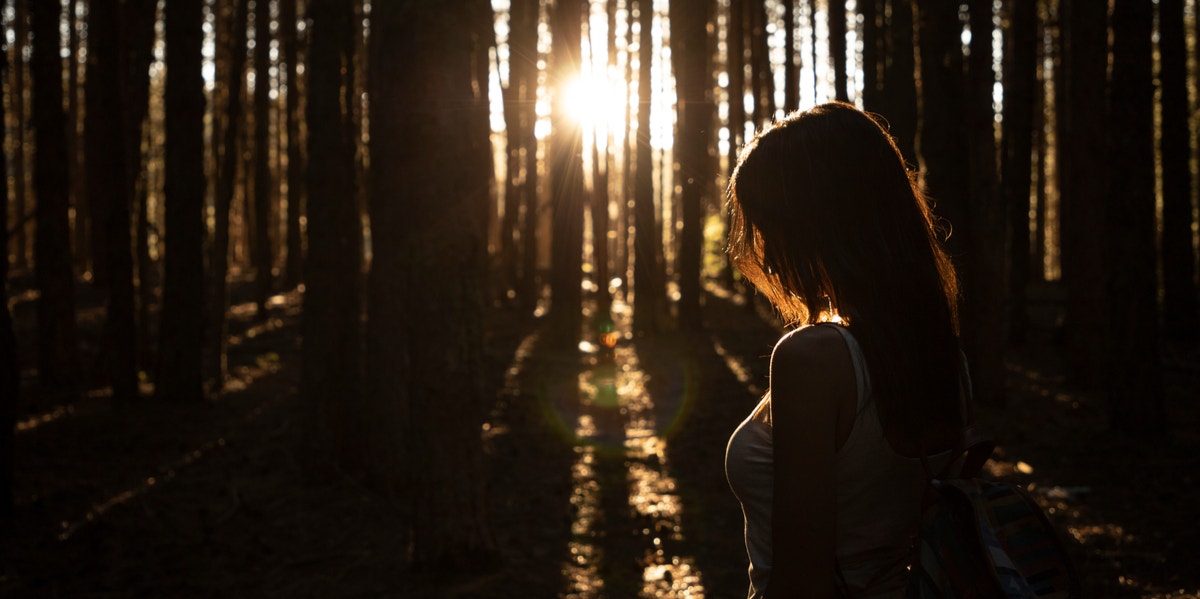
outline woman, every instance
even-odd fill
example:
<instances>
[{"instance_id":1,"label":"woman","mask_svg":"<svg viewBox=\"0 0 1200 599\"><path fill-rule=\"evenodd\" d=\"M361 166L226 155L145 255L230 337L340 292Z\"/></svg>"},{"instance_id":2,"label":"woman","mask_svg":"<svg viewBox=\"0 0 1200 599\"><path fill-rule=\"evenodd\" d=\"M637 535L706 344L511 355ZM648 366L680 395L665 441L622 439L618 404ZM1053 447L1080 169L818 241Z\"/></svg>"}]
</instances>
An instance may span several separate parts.
<instances>
[{"instance_id":1,"label":"woman","mask_svg":"<svg viewBox=\"0 0 1200 599\"><path fill-rule=\"evenodd\" d=\"M957 281L953 267L940 244L929 203L916 186L890 136L874 119L848 104L830 103L790 115L759 135L744 150L730 186L731 229L728 247L736 265L790 323L804 325L781 337L771 356L770 391L730 438L726 460L727 477L745 512L752 597L832 597L839 592L859 599L902 596L928 468L940 470L961 434L960 383L962 360L957 337Z\"/></svg>"}]
</instances>

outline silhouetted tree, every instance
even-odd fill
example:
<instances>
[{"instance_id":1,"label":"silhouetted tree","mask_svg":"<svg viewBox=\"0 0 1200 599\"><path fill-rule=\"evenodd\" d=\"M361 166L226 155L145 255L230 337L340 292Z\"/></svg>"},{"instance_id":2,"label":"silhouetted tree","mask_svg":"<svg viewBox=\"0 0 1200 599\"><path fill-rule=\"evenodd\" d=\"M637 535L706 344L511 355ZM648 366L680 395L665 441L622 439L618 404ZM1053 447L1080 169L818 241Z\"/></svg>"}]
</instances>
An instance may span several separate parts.
<instances>
[{"instance_id":1,"label":"silhouetted tree","mask_svg":"<svg viewBox=\"0 0 1200 599\"><path fill-rule=\"evenodd\" d=\"M799 105L799 66L796 61L797 53L795 49L796 42L795 37L795 0L784 0L783 5L783 22L785 38L783 51L784 61L784 87L785 95L784 108L785 112L796 110Z\"/></svg>"},{"instance_id":2,"label":"silhouetted tree","mask_svg":"<svg viewBox=\"0 0 1200 599\"><path fill-rule=\"evenodd\" d=\"M1055 92L1057 103L1054 107L1058 130L1056 135L1059 202L1061 278L1066 294L1063 328L1066 360L1071 378L1081 385L1098 387L1102 382L1106 349L1106 252L1104 246L1106 197L1110 173L1106 165L1108 140L1107 94L1108 34L1106 4L1081 0L1060 0L1060 37L1061 71L1058 75L1062 87Z\"/></svg>"},{"instance_id":3,"label":"silhouetted tree","mask_svg":"<svg viewBox=\"0 0 1200 599\"><path fill-rule=\"evenodd\" d=\"M510 28L510 85L517 85L519 126L508 134L517 136L524 151L521 166L523 177L521 192L523 196L523 212L520 227L520 267L517 294L523 307L532 308L540 296L537 273L538 263L537 226L540 209L538 143L535 133L537 116L535 111L538 86L538 67L539 53L537 47L539 12L539 0L514 0L512 7L512 24Z\"/></svg>"},{"instance_id":4,"label":"silhouetted tree","mask_svg":"<svg viewBox=\"0 0 1200 599\"><path fill-rule=\"evenodd\" d=\"M164 272L158 375L156 379L156 394L161 398L183 401L199 401L203 399L202 371L205 321L204 265L203 248L205 222L204 201L207 182L204 171L204 127L205 105L202 72L203 17L201 0L172 0L165 7L166 77L164 98L165 122L165 163L164 196L166 206Z\"/></svg>"},{"instance_id":5,"label":"silhouetted tree","mask_svg":"<svg viewBox=\"0 0 1200 599\"><path fill-rule=\"evenodd\" d=\"M846 0L826 0L827 6L829 41L829 53L831 58L834 77L834 85L835 99L844 102L849 102L849 85L848 74L846 70L847 56L847 44L846 40L847 28L847 19Z\"/></svg>"},{"instance_id":6,"label":"silhouetted tree","mask_svg":"<svg viewBox=\"0 0 1200 599\"><path fill-rule=\"evenodd\" d=\"M7 531L13 523L13 476L14 472L13 455L17 406L20 399L20 375L17 357L17 348L11 313L6 300L0 311L0 531ZM0 200L4 201L0 209L0 247L8 249L9 237L9 188L7 160L0 159ZM8 298L7 286L9 270L9 261L7 253L0 262L0 298ZM0 39L0 82L8 73L8 44L6 39ZM0 148L6 147L7 137L5 128L0 128ZM4 102L0 102L0 123L4 123L6 118Z\"/></svg>"},{"instance_id":7,"label":"silhouetted tree","mask_svg":"<svg viewBox=\"0 0 1200 599\"><path fill-rule=\"evenodd\" d=\"M483 39L481 23L490 23L491 13L487 0L458 0L436 4L417 2L377 4L372 14L372 101L398 110L376 112L371 118L371 228L386 245L377 247L370 276L371 323L369 340L389 335L401 353L388 353L385 358L406 360L379 364L403 372L383 404L371 406L385 412L388 423L404 420L400 441L407 447L413 526L413 562L420 568L475 569L494 563L495 547L485 515L483 454L479 432L486 410L482 366L483 321L491 149L488 130L475 119L461 118L463 107L487 107L487 70L478 70L478 57L487 55L489 43ZM385 301L403 306L395 320L376 322L376 311ZM567 2L557 8L578 17L577 3ZM377 341L371 342L372 362L381 358Z\"/></svg>"},{"instance_id":8,"label":"silhouetted tree","mask_svg":"<svg viewBox=\"0 0 1200 599\"><path fill-rule=\"evenodd\" d=\"M115 400L119 402L133 400L138 394L132 236L132 200L126 185L129 144L123 142L127 129L123 120L129 111L125 105L126 92L122 75L124 57L121 51L121 9L117 0L90 0L88 7L88 75L86 81L85 149L88 157L85 172L91 206L107 209L93 214L93 239L103 240L108 245L93 255L93 269L96 274L105 273L109 293L105 325L105 351L101 358L106 361Z\"/></svg>"},{"instance_id":9,"label":"silhouetted tree","mask_svg":"<svg viewBox=\"0 0 1200 599\"><path fill-rule=\"evenodd\" d=\"M1162 100L1161 146L1163 199L1161 250L1163 275L1163 318L1164 330L1170 339L1191 346L1200 340L1200 308L1197 304L1197 289L1195 279L1195 253L1192 231L1194 221L1191 206L1192 188L1189 164L1190 156L1187 57L1182 0L1161 0L1159 6Z\"/></svg>"},{"instance_id":10,"label":"silhouetted tree","mask_svg":"<svg viewBox=\"0 0 1200 599\"><path fill-rule=\"evenodd\" d=\"M233 203L239 148L238 141L243 125L243 110L242 93L246 62L248 0L233 0L230 4L232 12L228 26L224 28L228 39L218 37L217 42L226 48L227 63L225 72L226 104L226 115L221 144L220 161L218 166L214 204L214 230L209 261L211 282L209 314L210 322L207 360L215 390L220 390L224 385L227 370L225 350L227 331L226 313L229 301L227 285L229 250L230 211Z\"/></svg>"},{"instance_id":11,"label":"silhouetted tree","mask_svg":"<svg viewBox=\"0 0 1200 599\"><path fill-rule=\"evenodd\" d=\"M551 312L555 335L572 345L578 336L581 322L581 281L583 221L582 127L570 114L570 108L567 104L567 86L579 76L581 60L581 7L583 0L558 0L553 9L551 24L553 47L551 59L552 81L558 82L553 91L552 128L550 147L550 165L552 213L551 291L552 297Z\"/></svg>"},{"instance_id":12,"label":"silhouetted tree","mask_svg":"<svg viewBox=\"0 0 1200 599\"><path fill-rule=\"evenodd\" d=\"M653 203L654 188L652 148L650 144L651 70L653 51L651 28L653 21L653 6L651 0L638 0L637 10L640 27L639 42L638 118L636 149L634 212L634 329L640 333L656 333L663 325L661 315L665 293L665 286L659 261L661 244L660 229Z\"/></svg>"},{"instance_id":13,"label":"silhouetted tree","mask_svg":"<svg viewBox=\"0 0 1200 599\"><path fill-rule=\"evenodd\" d=\"M1008 208L1010 233L1009 242L1009 340L1022 343L1029 323L1025 292L1030 279L1030 226L1029 217L1032 168L1035 98L1042 90L1037 87L1038 26L1037 1L1007 0L1004 6L1005 38L1005 55L1003 81L1006 92L1003 110L1002 164L1001 181Z\"/></svg>"},{"instance_id":14,"label":"silhouetted tree","mask_svg":"<svg viewBox=\"0 0 1200 599\"><path fill-rule=\"evenodd\" d=\"M973 32L969 62L969 87L965 126L969 137L970 167L970 200L967 206L968 220L956 222L956 234L966 233L969 253L961 263L967 268L960 268L964 287L963 324L964 346L971 365L975 400L993 405L1004 404L1004 371L1003 353L1006 345L1005 308L1007 254L1005 250L1007 214L997 175L997 156L993 99L994 75L992 50L993 0L970 0L970 25Z\"/></svg>"},{"instance_id":15,"label":"silhouetted tree","mask_svg":"<svg viewBox=\"0 0 1200 599\"><path fill-rule=\"evenodd\" d=\"M31 62L33 85L33 119L36 136L34 182L37 198L35 253L35 280L40 293L37 300L38 354L39 379L42 386L53 393L71 395L78 393L82 381L77 342L73 271L71 256L65 118L63 110L63 66L59 50L60 43L59 30L62 8L55 2L32 2L33 52Z\"/></svg>"},{"instance_id":16,"label":"silhouetted tree","mask_svg":"<svg viewBox=\"0 0 1200 599\"><path fill-rule=\"evenodd\" d=\"M885 101L884 113L890 125L890 131L907 163L915 168L918 163L916 149L918 125L918 115L916 59L917 51L915 44L913 7L912 0L891 0L890 21L887 33L887 61L884 71L884 86L883 97Z\"/></svg>"},{"instance_id":17,"label":"silhouetted tree","mask_svg":"<svg viewBox=\"0 0 1200 599\"><path fill-rule=\"evenodd\" d=\"M287 145L287 211L285 285L290 289L298 285L302 279L303 257L300 222L304 201L304 181L303 148L300 127L301 122L300 103L302 92L299 81L299 57L297 37L297 5L300 0L279 0L279 36L286 80L286 101L283 127L286 131Z\"/></svg>"},{"instance_id":18,"label":"silhouetted tree","mask_svg":"<svg viewBox=\"0 0 1200 599\"><path fill-rule=\"evenodd\" d=\"M1158 310L1157 306L1153 81L1152 54L1153 4L1138 0L1116 0L1112 20L1112 57L1109 186L1106 242L1111 263L1109 285L1109 332L1108 397L1112 407L1111 424L1115 430L1150 439L1161 438L1166 429L1158 339Z\"/></svg>"},{"instance_id":19,"label":"silhouetted tree","mask_svg":"<svg viewBox=\"0 0 1200 599\"><path fill-rule=\"evenodd\" d=\"M309 165L320 165L306 171L307 190L308 244L304 268L305 289L302 322L303 350L302 394L306 426L316 447L328 448L347 471L360 475L364 470L365 452L361 438L366 433L361 391L362 361L361 302L363 246L361 216L355 196L354 135L350 105L343 103L343 90L353 63L352 46L349 42L352 12L349 3L338 0L313 0L309 6L310 27L306 114ZM399 353L380 353L380 357L395 359L388 365L398 377ZM375 260L386 260L376 249ZM400 339L387 339L391 344L401 344ZM386 230L386 222L379 222L380 230ZM379 310L373 311L372 318L379 319ZM381 452L379 460L389 457Z\"/></svg>"},{"instance_id":20,"label":"silhouetted tree","mask_svg":"<svg viewBox=\"0 0 1200 599\"><path fill-rule=\"evenodd\" d=\"M701 329L701 271L704 217L702 197L711 186L709 149L711 145L714 109L711 99L711 69L707 35L713 8L710 0L694 1L675 0L670 4L672 20L671 40L676 86L678 119L675 150L679 165L682 215L678 254L678 272L680 293L678 318L681 329L696 330Z\"/></svg>"},{"instance_id":21,"label":"silhouetted tree","mask_svg":"<svg viewBox=\"0 0 1200 599\"><path fill-rule=\"evenodd\" d=\"M271 169L269 140L270 124L270 32L269 34L270 10L268 0L255 0L254 23L254 68L255 72L254 103L254 209L253 260L255 275L254 284L257 319L265 319L267 315L267 304L272 288L272 272L273 258L270 219L271 221L274 183Z\"/></svg>"},{"instance_id":22,"label":"silhouetted tree","mask_svg":"<svg viewBox=\"0 0 1200 599\"><path fill-rule=\"evenodd\" d=\"M28 266L28 253L27 226L29 222L29 200L26 186L28 153L26 128L28 116L25 109L26 87L25 50L27 46L29 33L29 18L27 0L13 0L13 26L14 42L11 49L13 58L9 73L11 77L10 90L12 100L13 148L13 181L14 211L17 219L14 225L14 260L16 268L23 269Z\"/></svg>"},{"instance_id":23,"label":"silhouetted tree","mask_svg":"<svg viewBox=\"0 0 1200 599\"><path fill-rule=\"evenodd\" d=\"M150 78L147 73L154 56L155 27L158 21L156 0L127 0L121 4L120 11L123 26L118 44L122 58L122 89L125 96L123 104L126 111L122 118L125 130L122 136L126 153L125 195L132 204L136 221L134 239L137 282L137 306L136 350L139 368L150 372L151 328L149 324L150 307L154 297L155 274L149 255L148 227L145 221L149 178L144 166L142 147L143 137L143 124L149 108Z\"/></svg>"},{"instance_id":24,"label":"silhouetted tree","mask_svg":"<svg viewBox=\"0 0 1200 599\"><path fill-rule=\"evenodd\" d=\"M884 81L883 73L886 59L885 32L886 11L879 9L884 8L884 0L859 0L855 3L862 18L862 88L862 106L869 111L880 111L883 103L880 97Z\"/></svg>"}]
</instances>

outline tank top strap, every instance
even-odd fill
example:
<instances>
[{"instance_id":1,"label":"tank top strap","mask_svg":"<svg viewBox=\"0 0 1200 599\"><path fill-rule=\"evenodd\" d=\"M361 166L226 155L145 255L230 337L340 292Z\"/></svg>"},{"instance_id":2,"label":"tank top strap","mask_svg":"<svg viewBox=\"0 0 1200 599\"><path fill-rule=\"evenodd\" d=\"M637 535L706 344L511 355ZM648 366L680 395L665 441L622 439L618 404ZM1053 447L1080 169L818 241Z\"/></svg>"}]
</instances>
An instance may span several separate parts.
<instances>
[{"instance_id":1,"label":"tank top strap","mask_svg":"<svg viewBox=\"0 0 1200 599\"><path fill-rule=\"evenodd\" d=\"M846 327L836 323L824 322L818 324L831 327L840 333L847 345L850 355L855 375L857 394L857 412L861 412L869 402L872 390L865 355L857 341Z\"/></svg>"}]
</instances>

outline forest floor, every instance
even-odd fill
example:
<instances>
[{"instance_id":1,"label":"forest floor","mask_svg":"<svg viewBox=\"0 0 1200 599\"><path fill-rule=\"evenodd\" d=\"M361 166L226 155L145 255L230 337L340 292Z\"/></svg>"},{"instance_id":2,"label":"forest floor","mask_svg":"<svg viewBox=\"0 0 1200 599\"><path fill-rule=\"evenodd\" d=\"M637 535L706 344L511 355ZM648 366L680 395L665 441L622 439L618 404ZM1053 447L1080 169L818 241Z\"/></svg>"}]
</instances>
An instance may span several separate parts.
<instances>
[{"instance_id":1,"label":"forest floor","mask_svg":"<svg viewBox=\"0 0 1200 599\"><path fill-rule=\"evenodd\" d=\"M145 399L133 406L114 406L99 384L80 400L56 405L38 395L32 374L34 311L30 293L14 293L12 301L26 382L16 434L16 524L0 540L0 597L744 597L747 583L741 512L724 479L725 441L766 389L767 357L781 329L768 316L744 307L737 297L712 288L706 300L704 333L627 337L629 311L618 301L612 322L589 327L577 354L547 347L542 320L500 307L488 315L487 382L498 400L482 432L488 454L491 525L504 565L480 574L449 579L413 572L408 565L409 539L397 507L328 467L317 477L305 463L298 421L299 295L278 295L266 320L256 320L252 304L234 303L230 333L230 385L219 398L199 405ZM1050 512L1084 580L1087 597L1200 597L1200 531L1195 517L1200 481L1200 355L1167 355L1169 437L1148 445L1109 433L1102 399L1065 386L1053 329L1054 303L1039 304L1029 341L1008 353L1008 405L978 408L979 421L1000 443L991 473L1026 485ZM102 308L96 291L80 289L80 331L86 364L97 365Z\"/></svg>"}]
</instances>

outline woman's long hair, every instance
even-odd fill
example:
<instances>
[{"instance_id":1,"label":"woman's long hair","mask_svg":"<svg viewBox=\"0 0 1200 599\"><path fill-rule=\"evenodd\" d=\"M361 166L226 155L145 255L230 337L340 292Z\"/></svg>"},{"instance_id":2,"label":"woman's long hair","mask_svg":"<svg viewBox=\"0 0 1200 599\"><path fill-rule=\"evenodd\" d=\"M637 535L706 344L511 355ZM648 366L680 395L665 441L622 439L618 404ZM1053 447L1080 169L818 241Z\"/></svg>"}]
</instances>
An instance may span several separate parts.
<instances>
[{"instance_id":1,"label":"woman's long hair","mask_svg":"<svg viewBox=\"0 0 1200 599\"><path fill-rule=\"evenodd\" d=\"M751 140L743 151L729 187L730 231L728 248L734 263L792 324L812 324L834 314L852 330L864 350L886 438L911 446L928 447L960 428L959 402L958 283L954 269L941 244L931 207L915 183L891 137L877 121L847 103L828 103L786 117Z\"/></svg>"}]
</instances>

